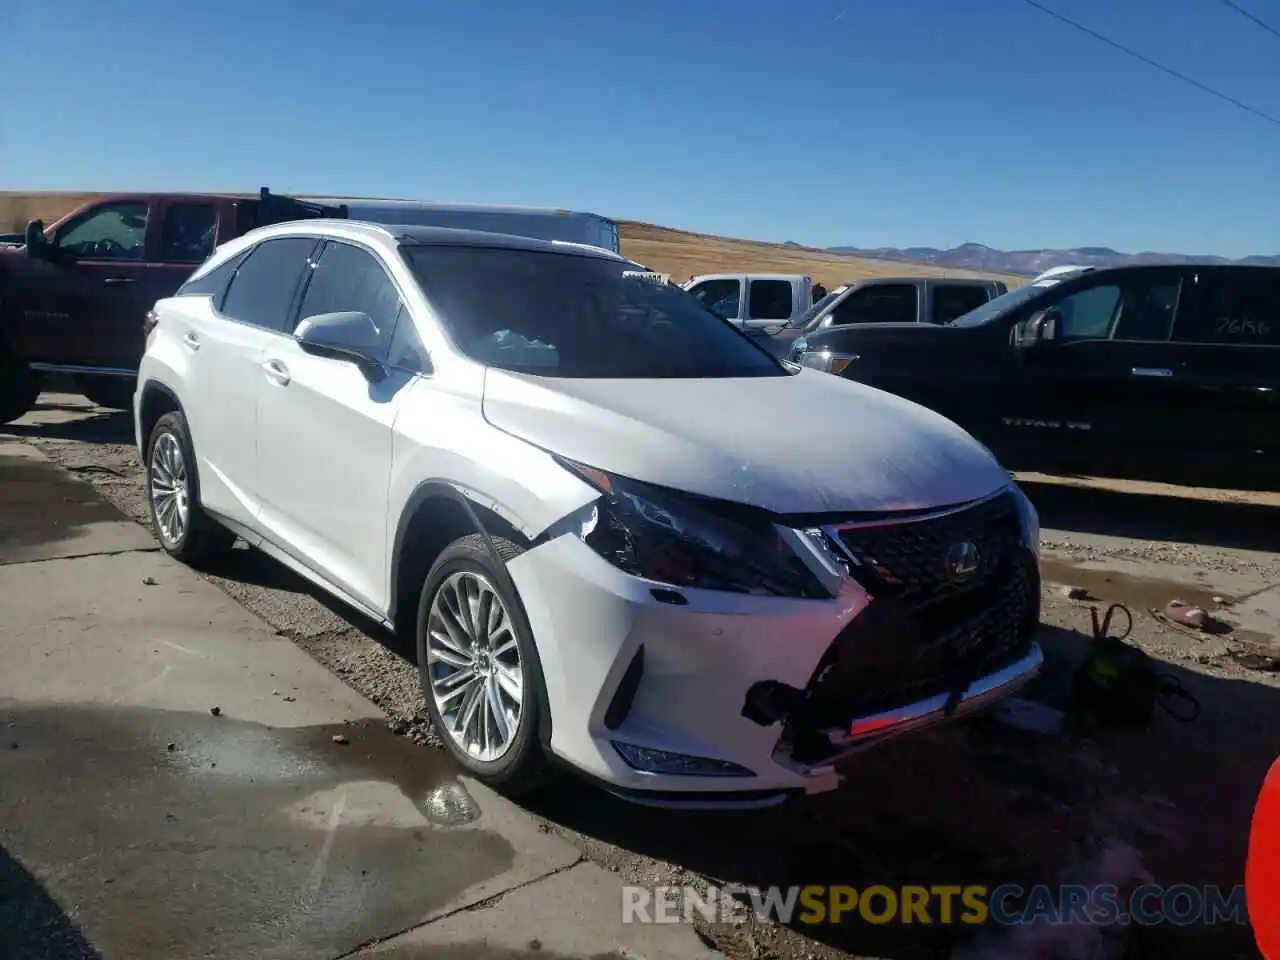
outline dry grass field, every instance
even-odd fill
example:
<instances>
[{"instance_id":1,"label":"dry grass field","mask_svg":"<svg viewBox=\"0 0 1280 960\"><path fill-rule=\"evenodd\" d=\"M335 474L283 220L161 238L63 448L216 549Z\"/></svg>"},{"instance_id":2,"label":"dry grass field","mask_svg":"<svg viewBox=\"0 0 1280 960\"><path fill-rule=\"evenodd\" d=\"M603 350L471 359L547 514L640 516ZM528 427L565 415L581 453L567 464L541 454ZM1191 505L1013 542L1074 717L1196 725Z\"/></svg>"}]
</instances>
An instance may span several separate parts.
<instances>
[{"instance_id":1,"label":"dry grass field","mask_svg":"<svg viewBox=\"0 0 1280 960\"><path fill-rule=\"evenodd\" d=\"M1026 278L938 268L929 265L843 256L812 248L703 235L632 221L619 221L623 254L680 282L693 275L724 272L784 273L813 275L814 279L830 288L849 281L878 276L911 275L972 277L993 277L1004 280L1012 288L1026 282ZM47 226L76 207L100 195L92 193L36 193L0 192L0 233L21 232L30 219L41 218Z\"/></svg>"}]
</instances>

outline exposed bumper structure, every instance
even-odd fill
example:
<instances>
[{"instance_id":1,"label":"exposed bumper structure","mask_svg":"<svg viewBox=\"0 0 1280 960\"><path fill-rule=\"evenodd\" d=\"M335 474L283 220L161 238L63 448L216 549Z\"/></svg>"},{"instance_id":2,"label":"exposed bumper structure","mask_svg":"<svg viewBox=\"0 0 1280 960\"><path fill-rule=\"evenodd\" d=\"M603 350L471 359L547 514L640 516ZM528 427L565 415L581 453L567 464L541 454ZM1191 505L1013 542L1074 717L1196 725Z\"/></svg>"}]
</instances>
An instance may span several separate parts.
<instances>
[{"instance_id":1,"label":"exposed bumper structure","mask_svg":"<svg viewBox=\"0 0 1280 960\"><path fill-rule=\"evenodd\" d=\"M991 499L942 516L908 518L909 537L896 537L884 526L838 530L853 559L830 599L794 599L672 587L626 575L569 532L537 546L509 564L538 643L552 720L548 746L551 754L624 798L646 804L687 808L772 806L790 795L826 792L841 785L841 760L873 744L971 712L1013 692L1036 675L1044 659L1034 638L1039 616L1039 582L1033 547L1019 530L1015 499ZM962 586L933 583L933 555L956 542L976 545L991 560Z\"/></svg>"}]
</instances>

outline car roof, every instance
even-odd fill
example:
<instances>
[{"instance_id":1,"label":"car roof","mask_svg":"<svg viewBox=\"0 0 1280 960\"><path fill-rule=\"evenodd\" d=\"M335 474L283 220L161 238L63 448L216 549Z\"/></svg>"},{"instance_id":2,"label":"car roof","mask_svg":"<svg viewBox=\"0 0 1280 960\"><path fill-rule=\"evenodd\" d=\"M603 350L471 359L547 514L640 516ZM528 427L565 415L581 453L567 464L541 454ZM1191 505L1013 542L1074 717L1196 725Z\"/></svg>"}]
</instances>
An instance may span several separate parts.
<instances>
[{"instance_id":1,"label":"car roof","mask_svg":"<svg viewBox=\"0 0 1280 960\"><path fill-rule=\"evenodd\" d=\"M418 212L497 214L527 216L584 217L603 217L589 212L559 208L545 208L514 205L450 203L387 198L331 197L305 197L306 202L330 205L345 205L352 211L372 210Z\"/></svg>"},{"instance_id":2,"label":"car roof","mask_svg":"<svg viewBox=\"0 0 1280 960\"><path fill-rule=\"evenodd\" d=\"M394 247L441 245L530 251L608 260L647 269L609 250L572 242L540 239L474 230L418 225L394 225L336 218L314 218L278 223L256 228L220 246L193 276L202 274L264 240L297 236L342 239L365 243L391 254Z\"/></svg>"}]
</instances>

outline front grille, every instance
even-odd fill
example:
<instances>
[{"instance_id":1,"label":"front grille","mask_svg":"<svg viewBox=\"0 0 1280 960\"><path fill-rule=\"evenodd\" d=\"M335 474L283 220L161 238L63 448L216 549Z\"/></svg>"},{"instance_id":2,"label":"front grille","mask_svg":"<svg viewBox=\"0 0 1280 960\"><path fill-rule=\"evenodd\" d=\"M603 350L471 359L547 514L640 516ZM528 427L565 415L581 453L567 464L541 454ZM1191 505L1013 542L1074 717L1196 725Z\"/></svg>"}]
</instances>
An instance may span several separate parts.
<instances>
[{"instance_id":1,"label":"front grille","mask_svg":"<svg viewBox=\"0 0 1280 960\"><path fill-rule=\"evenodd\" d=\"M850 570L871 593L872 601L839 635L828 650L806 690L804 705L792 714L789 725L797 759L812 761L831 748L820 731L844 727L854 718L872 715L934 696L963 690L969 683L1014 662L1029 651L1039 616L1039 575L1034 555L1021 542L1014 498L1001 496L945 516L888 525L851 527L834 531L857 561ZM953 544L966 542L978 545L978 562L970 577L959 579L947 574L947 556Z\"/></svg>"},{"instance_id":2,"label":"front grille","mask_svg":"<svg viewBox=\"0 0 1280 960\"><path fill-rule=\"evenodd\" d=\"M834 527L841 544L854 561L851 572L874 597L891 597L900 601L919 615L927 615L932 609L959 601L966 595L985 590L1007 573L1008 564L1021 546L1017 505L1011 491L943 516L887 524ZM970 577L958 581L948 572L948 555L958 544L973 544L978 553L978 567Z\"/></svg>"}]
</instances>

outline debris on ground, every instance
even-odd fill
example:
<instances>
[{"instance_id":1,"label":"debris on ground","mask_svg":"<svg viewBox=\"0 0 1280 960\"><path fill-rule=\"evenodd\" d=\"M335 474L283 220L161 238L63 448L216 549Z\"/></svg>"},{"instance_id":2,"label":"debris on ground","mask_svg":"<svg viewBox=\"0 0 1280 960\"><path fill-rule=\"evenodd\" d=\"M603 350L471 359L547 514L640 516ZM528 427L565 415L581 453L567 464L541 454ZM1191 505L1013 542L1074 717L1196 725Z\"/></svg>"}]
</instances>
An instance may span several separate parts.
<instances>
[{"instance_id":1,"label":"debris on ground","mask_svg":"<svg viewBox=\"0 0 1280 960\"><path fill-rule=\"evenodd\" d=\"M1006 725L1026 732L1051 736L1061 735L1064 729L1065 717L1062 711L1038 702L1018 697L1010 697L999 702L993 710L992 714L995 719Z\"/></svg>"},{"instance_id":2,"label":"debris on ground","mask_svg":"<svg viewBox=\"0 0 1280 960\"><path fill-rule=\"evenodd\" d=\"M346 745L350 743L350 740L344 735L340 734L332 735L332 742L341 745Z\"/></svg>"},{"instance_id":3,"label":"debris on ground","mask_svg":"<svg viewBox=\"0 0 1280 960\"><path fill-rule=\"evenodd\" d=\"M1280 672L1280 659L1258 651L1236 651L1229 655L1234 662L1248 670L1259 672L1271 673Z\"/></svg>"},{"instance_id":4,"label":"debris on ground","mask_svg":"<svg viewBox=\"0 0 1280 960\"><path fill-rule=\"evenodd\" d=\"M1205 630L1211 619L1208 614L1202 607L1188 603L1180 599L1173 599L1163 609L1163 615L1175 624L1199 630Z\"/></svg>"},{"instance_id":5,"label":"debris on ground","mask_svg":"<svg viewBox=\"0 0 1280 960\"><path fill-rule=\"evenodd\" d=\"M142 584L150 586L158 585L158 581L154 577L150 576L146 576L142 578Z\"/></svg>"},{"instance_id":6,"label":"debris on ground","mask_svg":"<svg viewBox=\"0 0 1280 960\"><path fill-rule=\"evenodd\" d=\"M1063 596L1070 600L1076 600L1080 601L1092 599L1088 589L1083 587L1065 585L1059 589Z\"/></svg>"},{"instance_id":7,"label":"debris on ground","mask_svg":"<svg viewBox=\"0 0 1280 960\"><path fill-rule=\"evenodd\" d=\"M209 707L209 712L212 716L217 717L221 715L221 708L217 705Z\"/></svg>"}]
</instances>

